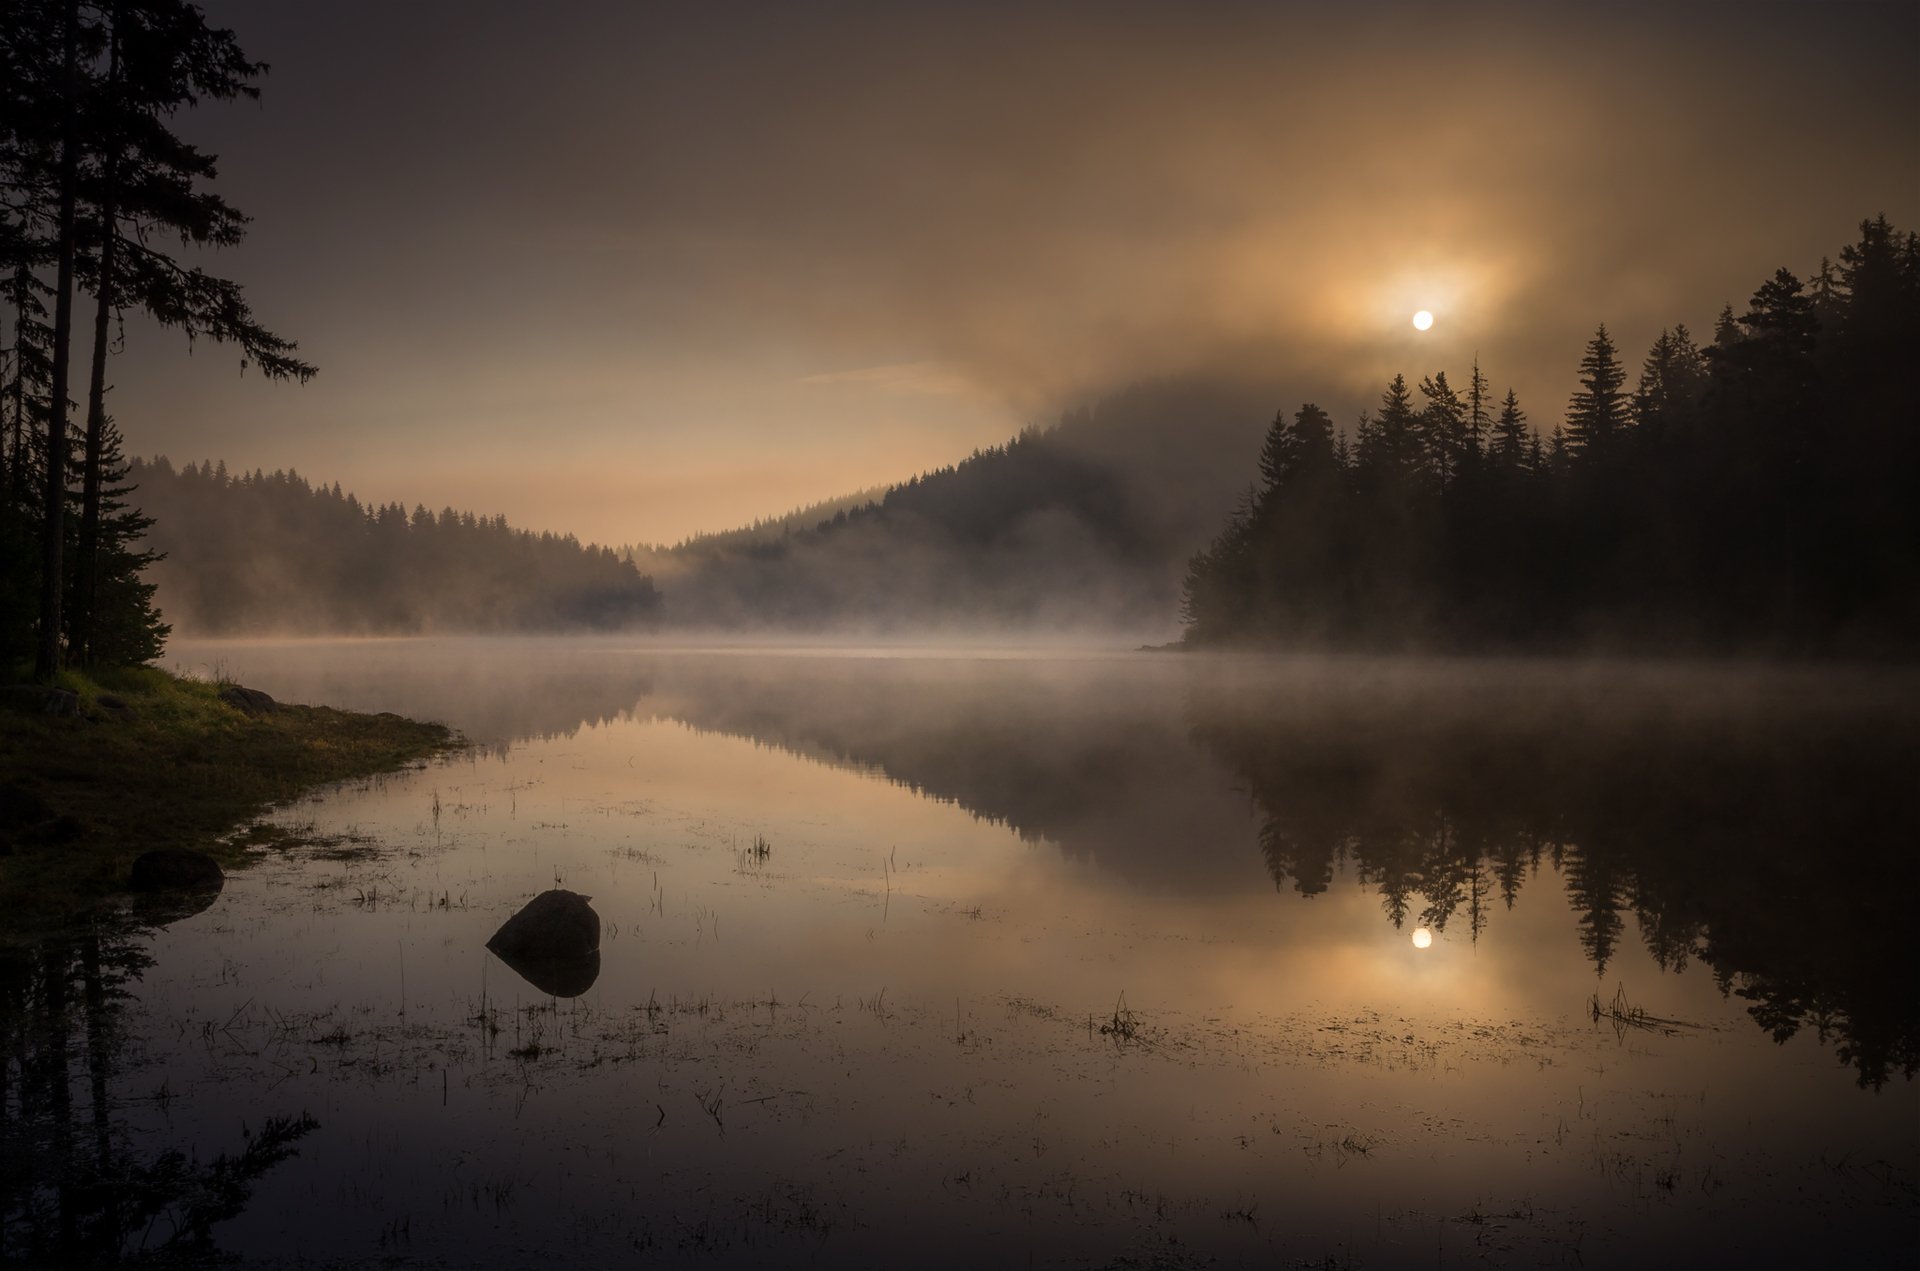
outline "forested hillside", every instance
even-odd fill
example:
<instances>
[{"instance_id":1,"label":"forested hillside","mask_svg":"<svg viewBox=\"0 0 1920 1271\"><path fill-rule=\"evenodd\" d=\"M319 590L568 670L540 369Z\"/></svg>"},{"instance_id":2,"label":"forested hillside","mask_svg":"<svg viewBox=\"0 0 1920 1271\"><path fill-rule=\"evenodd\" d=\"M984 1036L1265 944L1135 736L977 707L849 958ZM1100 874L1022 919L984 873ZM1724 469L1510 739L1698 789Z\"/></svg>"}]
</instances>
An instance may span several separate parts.
<instances>
[{"instance_id":1,"label":"forested hillside","mask_svg":"<svg viewBox=\"0 0 1920 1271\"><path fill-rule=\"evenodd\" d=\"M1184 599L1188 642L1483 648L1555 648L1585 642L1785 652L1912 653L1920 644L1920 456L1910 369L1920 341L1920 240L1877 218L1807 285L1783 268L1756 289L1743 314L1726 307L1703 348L1683 325L1660 333L1633 384L1604 325L1580 361L1580 388L1544 443L1511 393L1498 398L1477 364L1458 387L1436 374L1413 389L1399 376L1349 436L1313 403L1272 420L1253 492L1191 566Z\"/></svg>"},{"instance_id":2,"label":"forested hillside","mask_svg":"<svg viewBox=\"0 0 1920 1271\"><path fill-rule=\"evenodd\" d=\"M150 568L162 610L178 629L198 634L280 633L391 634L626 628L654 620L661 597L633 564L608 549L584 546L574 537L512 529L503 517L363 504L337 486L316 486L292 471L231 476L222 464L174 467L164 458L132 463L127 478L138 490L132 498L153 522L146 544L163 558Z\"/></svg>"},{"instance_id":3,"label":"forested hillside","mask_svg":"<svg viewBox=\"0 0 1920 1271\"><path fill-rule=\"evenodd\" d=\"M913 477L865 503L843 507L813 526L762 537L711 536L647 554L644 564L660 581L674 625L869 630L1159 628L1170 623L1186 558L1212 531L1212 512L1240 483L1239 463L1258 444L1259 401L1251 392L1165 384L1135 388L1046 428L1030 428L1006 444L979 451L958 464Z\"/></svg>"}]
</instances>

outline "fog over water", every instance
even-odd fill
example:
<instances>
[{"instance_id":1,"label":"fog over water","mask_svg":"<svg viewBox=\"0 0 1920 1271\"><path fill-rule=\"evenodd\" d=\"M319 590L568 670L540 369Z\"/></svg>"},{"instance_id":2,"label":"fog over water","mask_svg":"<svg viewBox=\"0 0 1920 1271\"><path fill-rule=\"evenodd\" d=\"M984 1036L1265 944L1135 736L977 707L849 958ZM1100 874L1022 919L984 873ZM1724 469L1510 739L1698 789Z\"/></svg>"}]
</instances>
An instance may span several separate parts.
<instances>
[{"instance_id":1,"label":"fog over water","mask_svg":"<svg viewBox=\"0 0 1920 1271\"><path fill-rule=\"evenodd\" d=\"M114 1131L145 1150L227 1151L271 1115L316 1121L212 1238L240 1255L326 1259L380 1250L427 1265L502 1265L522 1256L669 1265L859 1264L1360 1265L1894 1262L1916 1220L1917 1016L1904 909L1914 891L1920 680L1908 672L1652 664L1174 657L1120 651L656 647L629 642L451 640L178 645L170 659L283 697L444 719L479 744L450 762L326 794L273 815L305 844L267 848L209 910L132 941L151 959L116 1024ZM597 978L577 997L550 998L485 951L487 936L530 896L556 884L588 894L606 926Z\"/></svg>"}]
</instances>

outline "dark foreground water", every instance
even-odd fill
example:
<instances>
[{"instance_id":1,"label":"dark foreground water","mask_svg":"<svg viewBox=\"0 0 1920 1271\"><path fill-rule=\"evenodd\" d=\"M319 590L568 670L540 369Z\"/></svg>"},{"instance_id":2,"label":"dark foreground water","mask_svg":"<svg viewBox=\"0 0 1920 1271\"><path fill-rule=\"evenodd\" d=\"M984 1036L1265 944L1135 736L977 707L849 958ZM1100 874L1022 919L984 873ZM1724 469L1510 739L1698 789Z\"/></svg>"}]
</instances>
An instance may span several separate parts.
<instances>
[{"instance_id":1,"label":"dark foreground water","mask_svg":"<svg viewBox=\"0 0 1920 1271\"><path fill-rule=\"evenodd\" d=\"M1920 978L1914 950L1920 686L1912 675L1608 665L1209 660L1174 656L695 650L544 641L180 646L170 660L298 699L445 719L481 744L455 761L321 795L270 818L282 832L210 907L161 926L135 913L0 955L1 1262L58 1266L138 1256L290 1265L1511 1266L1911 1264L1920 1227ZM484 951L487 936L531 895L557 884L590 895L606 926L599 968L553 997Z\"/></svg>"}]
</instances>

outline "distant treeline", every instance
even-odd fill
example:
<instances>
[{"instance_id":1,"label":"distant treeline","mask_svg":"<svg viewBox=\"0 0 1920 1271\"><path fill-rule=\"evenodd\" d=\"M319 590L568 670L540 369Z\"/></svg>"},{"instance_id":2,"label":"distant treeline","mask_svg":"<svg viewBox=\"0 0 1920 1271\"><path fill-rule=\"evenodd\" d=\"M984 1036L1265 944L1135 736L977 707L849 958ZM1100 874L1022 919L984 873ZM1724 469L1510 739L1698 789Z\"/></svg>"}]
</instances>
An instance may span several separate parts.
<instances>
[{"instance_id":1,"label":"distant treeline","mask_svg":"<svg viewBox=\"0 0 1920 1271\"><path fill-rule=\"evenodd\" d=\"M293 471L230 475L223 464L189 464L178 470L161 458L131 463L127 480L139 490L134 499L152 522L147 544L163 558L150 569L167 616L180 628L203 634L284 631L345 634L524 631L566 628L619 629L650 621L658 615L661 600L648 577L610 549L582 544L574 537L512 529L502 517L363 503L336 484L315 486Z\"/></svg>"},{"instance_id":2,"label":"distant treeline","mask_svg":"<svg viewBox=\"0 0 1920 1271\"><path fill-rule=\"evenodd\" d=\"M1661 333L1644 359L1635 388L1604 325L1589 343L1565 418L1543 442L1511 391L1496 399L1477 363L1460 389L1436 374L1414 389L1398 376L1350 437L1314 404L1274 418L1259 461L1259 480L1187 574L1184 615L1189 644L1259 641L1374 646L1549 647L1593 640L1812 652L1912 652L1920 642L1920 428L1916 428L1911 366L1920 342L1920 240L1878 219L1862 223L1859 239L1806 284L1783 268L1760 286L1743 316L1724 308L1709 344L1701 348L1683 325Z\"/></svg>"}]
</instances>

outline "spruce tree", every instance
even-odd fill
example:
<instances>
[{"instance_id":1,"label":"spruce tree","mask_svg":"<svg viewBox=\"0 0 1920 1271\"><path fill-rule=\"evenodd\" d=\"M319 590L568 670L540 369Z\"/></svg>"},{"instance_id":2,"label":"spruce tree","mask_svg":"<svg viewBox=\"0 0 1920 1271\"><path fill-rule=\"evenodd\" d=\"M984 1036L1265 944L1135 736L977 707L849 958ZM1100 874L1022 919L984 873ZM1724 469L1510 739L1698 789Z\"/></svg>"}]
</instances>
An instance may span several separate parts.
<instances>
[{"instance_id":1,"label":"spruce tree","mask_svg":"<svg viewBox=\"0 0 1920 1271\"><path fill-rule=\"evenodd\" d=\"M1421 472L1424 467L1418 417L1412 405L1411 392L1403 375L1396 375L1383 395L1380 411L1373 421L1373 453L1371 457L1362 449L1361 464L1394 481L1405 481Z\"/></svg>"},{"instance_id":2,"label":"spruce tree","mask_svg":"<svg viewBox=\"0 0 1920 1271\"><path fill-rule=\"evenodd\" d=\"M1716 319L1713 338L1713 345L1718 348L1725 348L1737 343L1743 337L1731 303L1724 304Z\"/></svg>"},{"instance_id":3,"label":"spruce tree","mask_svg":"<svg viewBox=\"0 0 1920 1271\"><path fill-rule=\"evenodd\" d=\"M1605 325L1601 324L1590 341L1580 364L1580 389L1570 399L1566 423L1566 443L1573 456L1581 460L1603 460L1612 456L1627 425L1628 402L1623 392L1625 374Z\"/></svg>"},{"instance_id":4,"label":"spruce tree","mask_svg":"<svg viewBox=\"0 0 1920 1271\"><path fill-rule=\"evenodd\" d=\"M1632 412L1638 428L1651 439L1663 441L1674 428L1683 426L1697 405L1705 381L1704 362L1686 327L1681 325L1669 330L1663 329L1648 351L1632 401Z\"/></svg>"},{"instance_id":5,"label":"spruce tree","mask_svg":"<svg viewBox=\"0 0 1920 1271\"><path fill-rule=\"evenodd\" d=\"M1492 431L1491 451L1495 462L1502 470L1513 471L1526 467L1528 462L1530 431L1526 425L1526 415L1519 405L1515 392L1510 388L1503 401Z\"/></svg>"},{"instance_id":6,"label":"spruce tree","mask_svg":"<svg viewBox=\"0 0 1920 1271\"><path fill-rule=\"evenodd\" d=\"M99 456L101 483L94 546L98 559L93 575L95 624L87 652L93 662L109 665L141 665L159 657L171 628L161 618L154 604L156 585L145 577L146 568L163 558L160 554L139 547L154 521L127 501L136 489L128 480L128 465L122 455L119 431L108 421Z\"/></svg>"},{"instance_id":7,"label":"spruce tree","mask_svg":"<svg viewBox=\"0 0 1920 1271\"><path fill-rule=\"evenodd\" d=\"M1459 471L1466 451L1467 425L1466 407L1448 383L1444 371L1422 380L1420 390L1427 403L1417 419L1428 470L1442 489L1453 482Z\"/></svg>"},{"instance_id":8,"label":"spruce tree","mask_svg":"<svg viewBox=\"0 0 1920 1271\"><path fill-rule=\"evenodd\" d=\"M1472 367L1467 402L1467 424L1466 459L1469 464L1479 459L1492 427L1492 401L1489 381L1482 371L1476 354Z\"/></svg>"}]
</instances>

